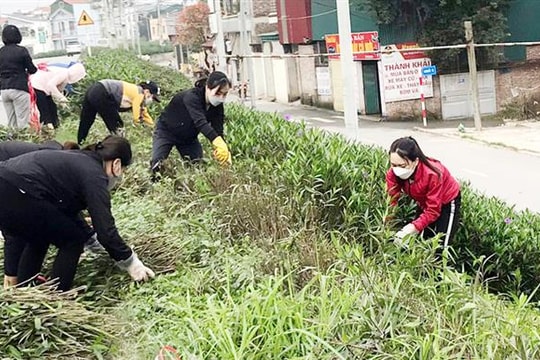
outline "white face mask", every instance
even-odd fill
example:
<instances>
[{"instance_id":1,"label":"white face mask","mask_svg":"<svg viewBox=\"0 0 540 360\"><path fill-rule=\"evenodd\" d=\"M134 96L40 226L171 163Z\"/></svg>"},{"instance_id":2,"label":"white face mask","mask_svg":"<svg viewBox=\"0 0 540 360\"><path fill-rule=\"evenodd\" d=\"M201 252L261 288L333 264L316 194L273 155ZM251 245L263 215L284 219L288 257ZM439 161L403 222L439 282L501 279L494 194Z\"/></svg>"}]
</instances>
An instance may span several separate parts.
<instances>
[{"instance_id":1,"label":"white face mask","mask_svg":"<svg viewBox=\"0 0 540 360\"><path fill-rule=\"evenodd\" d=\"M122 179L122 175L118 176L115 176L109 177L109 180L107 188L110 191L114 189L117 185L121 183Z\"/></svg>"},{"instance_id":2,"label":"white face mask","mask_svg":"<svg viewBox=\"0 0 540 360\"><path fill-rule=\"evenodd\" d=\"M413 173L415 169L415 167L411 168L396 167L392 167L392 169L395 175L400 178L404 180L408 179Z\"/></svg>"},{"instance_id":3,"label":"white face mask","mask_svg":"<svg viewBox=\"0 0 540 360\"><path fill-rule=\"evenodd\" d=\"M150 105L153 101L153 97L146 97L144 100L144 105L146 106Z\"/></svg>"},{"instance_id":4,"label":"white face mask","mask_svg":"<svg viewBox=\"0 0 540 360\"><path fill-rule=\"evenodd\" d=\"M209 102L211 105L215 107L223 103L224 101L224 99L220 97L216 96L209 96Z\"/></svg>"}]
</instances>

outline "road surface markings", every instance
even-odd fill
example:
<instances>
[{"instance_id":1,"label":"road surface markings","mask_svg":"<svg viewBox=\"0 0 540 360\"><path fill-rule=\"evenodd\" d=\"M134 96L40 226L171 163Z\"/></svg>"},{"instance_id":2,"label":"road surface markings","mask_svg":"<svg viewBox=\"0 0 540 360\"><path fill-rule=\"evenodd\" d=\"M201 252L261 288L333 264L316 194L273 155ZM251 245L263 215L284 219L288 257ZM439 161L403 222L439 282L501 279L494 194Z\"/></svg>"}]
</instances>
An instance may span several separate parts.
<instances>
[{"instance_id":1,"label":"road surface markings","mask_svg":"<svg viewBox=\"0 0 540 360\"><path fill-rule=\"evenodd\" d=\"M318 117L311 117L308 119L313 120L324 123L335 123L335 121L333 120L326 119Z\"/></svg>"},{"instance_id":2,"label":"road surface markings","mask_svg":"<svg viewBox=\"0 0 540 360\"><path fill-rule=\"evenodd\" d=\"M487 178L490 177L487 174L480 172L464 168L460 169L471 174Z\"/></svg>"},{"instance_id":3,"label":"road surface markings","mask_svg":"<svg viewBox=\"0 0 540 360\"><path fill-rule=\"evenodd\" d=\"M344 116L333 115L332 118L341 119L339 120L344 120Z\"/></svg>"}]
</instances>

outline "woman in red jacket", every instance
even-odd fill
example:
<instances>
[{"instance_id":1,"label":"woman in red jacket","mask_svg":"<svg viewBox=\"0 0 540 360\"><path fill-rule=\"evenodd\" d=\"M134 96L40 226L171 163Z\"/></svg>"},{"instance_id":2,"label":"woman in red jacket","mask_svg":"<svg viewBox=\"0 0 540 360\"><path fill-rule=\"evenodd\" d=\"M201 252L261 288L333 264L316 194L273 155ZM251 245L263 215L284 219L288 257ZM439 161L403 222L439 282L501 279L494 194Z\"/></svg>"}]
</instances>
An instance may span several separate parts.
<instances>
[{"instance_id":1,"label":"woman in red jacket","mask_svg":"<svg viewBox=\"0 0 540 360\"><path fill-rule=\"evenodd\" d=\"M391 167L386 174L387 190L393 206L397 205L397 201L402 192L408 195L415 200L419 208L418 217L398 231L395 236L398 243L402 243L405 236L413 234L423 233L423 238L430 238L439 233L444 233L444 244L446 248L456 231L459 220L461 200L460 185L452 176L446 167L437 160L426 157L413 137L404 137L396 140L391 144L389 152Z\"/></svg>"}]
</instances>

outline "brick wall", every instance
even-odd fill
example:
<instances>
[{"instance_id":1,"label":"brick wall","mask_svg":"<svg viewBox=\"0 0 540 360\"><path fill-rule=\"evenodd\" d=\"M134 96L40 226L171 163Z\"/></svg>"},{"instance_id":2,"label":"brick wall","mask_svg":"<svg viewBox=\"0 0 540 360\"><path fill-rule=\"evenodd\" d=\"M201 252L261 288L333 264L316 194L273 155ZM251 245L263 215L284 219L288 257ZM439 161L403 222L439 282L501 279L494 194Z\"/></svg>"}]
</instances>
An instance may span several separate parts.
<instances>
[{"instance_id":1,"label":"brick wall","mask_svg":"<svg viewBox=\"0 0 540 360\"><path fill-rule=\"evenodd\" d=\"M497 111L503 110L507 104L514 103L523 103L525 97L532 97L540 99L540 46L529 46L527 49L527 60L519 63L514 63L509 66L495 70L495 84ZM421 106L419 100L405 101L386 103L386 110L388 119L413 118L421 118ZM428 117L441 118L442 116L440 93L440 85L439 78L435 75L433 83L434 97L426 100L426 108L428 112Z\"/></svg>"},{"instance_id":2,"label":"brick wall","mask_svg":"<svg viewBox=\"0 0 540 360\"><path fill-rule=\"evenodd\" d=\"M253 15L254 17L258 17L267 16L272 13L276 13L277 9L276 8L276 1L268 0L254 0L253 3Z\"/></svg>"},{"instance_id":3,"label":"brick wall","mask_svg":"<svg viewBox=\"0 0 540 360\"><path fill-rule=\"evenodd\" d=\"M277 32L277 25L275 24L270 24L267 22L260 22L255 24L255 33L257 34L261 34L273 32Z\"/></svg>"},{"instance_id":4,"label":"brick wall","mask_svg":"<svg viewBox=\"0 0 540 360\"><path fill-rule=\"evenodd\" d=\"M501 110L506 104L521 100L525 96L533 95L540 92L540 46L529 46L527 49L527 61L518 64L514 64L510 67L499 69L496 73L496 82L497 104L498 110Z\"/></svg>"}]
</instances>

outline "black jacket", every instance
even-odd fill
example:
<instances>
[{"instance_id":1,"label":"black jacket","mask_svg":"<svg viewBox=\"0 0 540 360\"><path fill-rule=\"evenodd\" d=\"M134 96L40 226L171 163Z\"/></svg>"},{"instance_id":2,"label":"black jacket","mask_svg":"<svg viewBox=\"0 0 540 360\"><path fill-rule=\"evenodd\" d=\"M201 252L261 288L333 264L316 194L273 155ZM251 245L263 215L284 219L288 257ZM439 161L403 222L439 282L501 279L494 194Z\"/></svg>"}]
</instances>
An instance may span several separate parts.
<instances>
[{"instance_id":1,"label":"black jacket","mask_svg":"<svg viewBox=\"0 0 540 360\"><path fill-rule=\"evenodd\" d=\"M158 122L158 127L163 130L169 133L177 140L181 143L189 143L194 141L200 132L212 142L217 136L223 136L224 110L223 104L216 106L207 106L205 96L205 88L196 87L191 89L183 91L175 95L160 115Z\"/></svg>"},{"instance_id":2,"label":"black jacket","mask_svg":"<svg viewBox=\"0 0 540 360\"><path fill-rule=\"evenodd\" d=\"M0 47L0 90L13 89L27 91L28 93L28 74L33 74L38 70L33 63L30 54L26 48L15 44L11 44Z\"/></svg>"},{"instance_id":3,"label":"black jacket","mask_svg":"<svg viewBox=\"0 0 540 360\"><path fill-rule=\"evenodd\" d=\"M49 150L41 150L28 153L0 163L0 177L32 196L48 201L68 216L73 217L75 221L80 211L88 209L94 229L97 233L98 239L113 259L117 261L129 258L132 254L132 250L127 246L118 233L111 211L111 201L108 187L108 177L103 169L102 160L94 152L74 150L69 151Z\"/></svg>"},{"instance_id":4,"label":"black jacket","mask_svg":"<svg viewBox=\"0 0 540 360\"><path fill-rule=\"evenodd\" d=\"M48 149L53 150L62 150L62 145L54 141L49 141L42 144L38 144L29 142L17 141L6 141L0 143L0 161L4 161L17 156L27 153L35 151Z\"/></svg>"}]
</instances>

